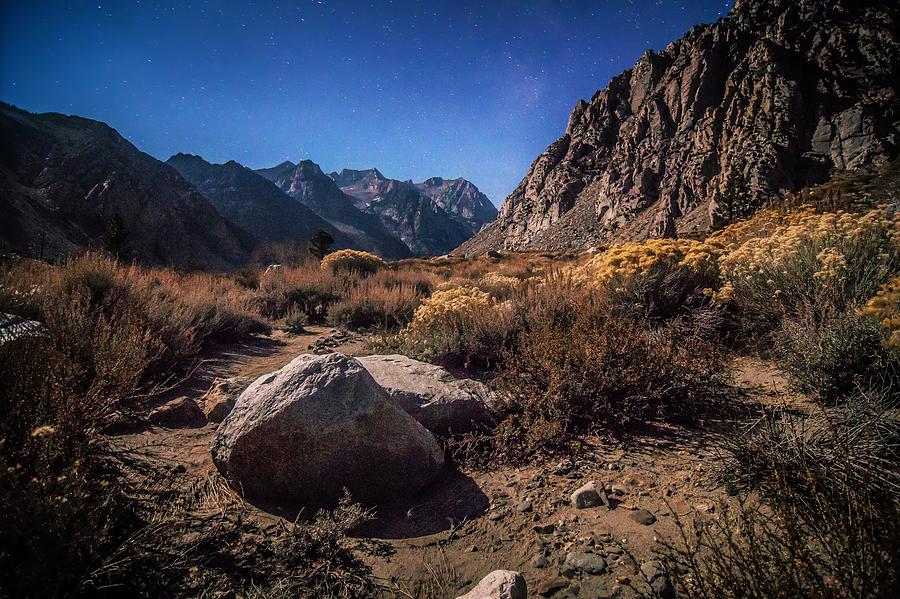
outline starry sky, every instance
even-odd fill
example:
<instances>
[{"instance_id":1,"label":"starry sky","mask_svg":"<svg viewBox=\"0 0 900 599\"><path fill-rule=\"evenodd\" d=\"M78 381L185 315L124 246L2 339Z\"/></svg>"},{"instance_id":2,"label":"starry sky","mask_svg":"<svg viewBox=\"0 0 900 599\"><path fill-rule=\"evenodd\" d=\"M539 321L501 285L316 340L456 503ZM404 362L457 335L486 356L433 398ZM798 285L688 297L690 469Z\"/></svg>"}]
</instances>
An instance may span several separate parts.
<instances>
[{"instance_id":1,"label":"starry sky","mask_svg":"<svg viewBox=\"0 0 900 599\"><path fill-rule=\"evenodd\" d=\"M731 0L498 0L388 1L284 0L277 2L223 0L86 2L0 0L0 99L33 112L53 111L90 117L109 123L139 148L163 160L179 151L199 154L215 163L232 159L254 168L310 158L327 170L376 167L389 177L419 181L431 176L468 177L499 206L524 175L533 159L564 131L570 111L579 98L587 99L613 76L630 67L648 47L659 50L697 23L711 22L726 14Z\"/></svg>"}]
</instances>

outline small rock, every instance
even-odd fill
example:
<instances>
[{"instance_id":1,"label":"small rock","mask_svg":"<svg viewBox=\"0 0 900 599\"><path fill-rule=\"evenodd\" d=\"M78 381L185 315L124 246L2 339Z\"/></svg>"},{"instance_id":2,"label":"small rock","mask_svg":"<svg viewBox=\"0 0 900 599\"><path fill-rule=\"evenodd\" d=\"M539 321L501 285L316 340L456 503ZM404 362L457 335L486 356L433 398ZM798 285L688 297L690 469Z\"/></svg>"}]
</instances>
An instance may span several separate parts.
<instances>
[{"instance_id":1,"label":"small rock","mask_svg":"<svg viewBox=\"0 0 900 599\"><path fill-rule=\"evenodd\" d=\"M547 559L543 554L539 554L533 558L531 562L533 567L538 569L542 569L548 567L549 563Z\"/></svg>"},{"instance_id":2,"label":"small rock","mask_svg":"<svg viewBox=\"0 0 900 599\"><path fill-rule=\"evenodd\" d=\"M527 586L524 577L518 572L506 570L495 570L486 576L473 588L465 594L456 599L527 599Z\"/></svg>"},{"instance_id":3,"label":"small rock","mask_svg":"<svg viewBox=\"0 0 900 599\"><path fill-rule=\"evenodd\" d=\"M572 471L575 465L569 460L563 460L557 464L554 470L555 473L561 475L566 474Z\"/></svg>"},{"instance_id":4,"label":"small rock","mask_svg":"<svg viewBox=\"0 0 900 599\"><path fill-rule=\"evenodd\" d=\"M657 521L656 517L652 513L645 509L638 509L630 513L630 518L634 521L640 524L648 526L653 524Z\"/></svg>"},{"instance_id":5,"label":"small rock","mask_svg":"<svg viewBox=\"0 0 900 599\"><path fill-rule=\"evenodd\" d=\"M657 597L661 599L675 599L676 593L673 585L659 562L653 561L643 562L640 568Z\"/></svg>"},{"instance_id":6,"label":"small rock","mask_svg":"<svg viewBox=\"0 0 900 599\"><path fill-rule=\"evenodd\" d=\"M570 577L582 572L592 575L598 575L603 573L607 567L607 563L603 558L593 554L577 552L567 553L563 568L563 574Z\"/></svg>"},{"instance_id":7,"label":"small rock","mask_svg":"<svg viewBox=\"0 0 900 599\"><path fill-rule=\"evenodd\" d=\"M544 524L535 524L532 529L539 534L552 534L555 529L555 525L552 523L548 523Z\"/></svg>"},{"instance_id":8,"label":"small rock","mask_svg":"<svg viewBox=\"0 0 900 599\"><path fill-rule=\"evenodd\" d=\"M208 421L216 423L220 423L226 418L233 408L236 400L246 385L236 378L222 379L217 378L203 397L203 411Z\"/></svg>"},{"instance_id":9,"label":"small rock","mask_svg":"<svg viewBox=\"0 0 900 599\"><path fill-rule=\"evenodd\" d=\"M609 506L609 501L602 486L595 481L590 481L571 494L571 505L577 509L584 509L604 505Z\"/></svg>"},{"instance_id":10,"label":"small rock","mask_svg":"<svg viewBox=\"0 0 900 599\"><path fill-rule=\"evenodd\" d=\"M147 419L150 424L168 428L194 428L203 426L206 422L205 416L196 401L187 397L180 397L152 410Z\"/></svg>"},{"instance_id":11,"label":"small rock","mask_svg":"<svg viewBox=\"0 0 900 599\"><path fill-rule=\"evenodd\" d=\"M559 591L567 587L569 583L566 579L558 576L553 577L542 580L538 585L536 589L538 594L544 597L551 597Z\"/></svg>"},{"instance_id":12,"label":"small rock","mask_svg":"<svg viewBox=\"0 0 900 599\"><path fill-rule=\"evenodd\" d=\"M521 513L529 513L533 511L533 506L531 502L526 501L516 504L516 510Z\"/></svg>"}]
</instances>

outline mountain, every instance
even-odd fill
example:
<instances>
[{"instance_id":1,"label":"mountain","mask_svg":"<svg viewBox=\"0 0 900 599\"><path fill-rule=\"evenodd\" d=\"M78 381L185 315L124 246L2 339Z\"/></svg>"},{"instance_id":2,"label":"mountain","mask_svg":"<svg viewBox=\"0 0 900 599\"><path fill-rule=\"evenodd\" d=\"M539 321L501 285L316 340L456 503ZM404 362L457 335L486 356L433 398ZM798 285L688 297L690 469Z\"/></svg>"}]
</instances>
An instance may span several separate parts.
<instances>
[{"instance_id":1,"label":"mountain","mask_svg":"<svg viewBox=\"0 0 900 599\"><path fill-rule=\"evenodd\" d=\"M895 32L900 24L900 7L894 2L878 0L737 0L729 16L709 25L696 26L660 52L647 51L633 68L615 77L589 100L576 103L564 134L536 159L521 183L506 200L497 219L457 250L462 254L476 254L492 249L555 249L593 245L601 242L701 232L709 228L720 196L730 185L744 190L747 202L757 205L771 196L826 180L832 169L851 169L880 164L897 155L900 142L900 105L896 91L900 67L900 42Z\"/></svg>"},{"instance_id":2,"label":"mountain","mask_svg":"<svg viewBox=\"0 0 900 599\"><path fill-rule=\"evenodd\" d=\"M355 205L360 209L377 216L385 227L404 242L415 255L442 255L452 250L469 238L473 232L469 224L444 210L438 202L422 192L412 183L386 178L376 169L356 170L344 169L339 173L333 173L329 175L344 192L355 199Z\"/></svg>"},{"instance_id":3,"label":"mountain","mask_svg":"<svg viewBox=\"0 0 900 599\"><path fill-rule=\"evenodd\" d=\"M0 102L0 208L4 217L0 222L0 244L27 254L52 258L90 247L103 247L111 222L123 224L130 255L148 263L204 266L216 269L227 269L238 265L246 259L250 241L245 234L231 224L196 190L171 167L140 151L110 127L98 121L55 113L33 114Z\"/></svg>"},{"instance_id":4,"label":"mountain","mask_svg":"<svg viewBox=\"0 0 900 599\"><path fill-rule=\"evenodd\" d=\"M466 224L472 234L476 233L485 225L497 218L498 211L488 198L472 183L463 178L451 179L444 179L440 177L432 177L421 183L414 184L418 190L432 199L449 214Z\"/></svg>"},{"instance_id":5,"label":"mountain","mask_svg":"<svg viewBox=\"0 0 900 599\"><path fill-rule=\"evenodd\" d=\"M361 210L354 204L354 200L339 189L333 180L323 173L318 165L309 160L305 160L296 165L288 161L271 168L256 170L258 174L272 182L280 189L332 225L352 242L353 247L373 252L385 258L392 259L408 257L412 254L406 245L385 228L378 216Z\"/></svg>"},{"instance_id":6,"label":"mountain","mask_svg":"<svg viewBox=\"0 0 900 599\"><path fill-rule=\"evenodd\" d=\"M288 241L305 241L320 229L329 232L334 238L336 247L343 248L352 246L351 240L304 205L287 195L272 182L234 161L221 164L211 164L199 156L179 153L168 159L166 163L173 167L205 197L210 201L225 218L250 234L260 243L276 243Z\"/></svg>"}]
</instances>

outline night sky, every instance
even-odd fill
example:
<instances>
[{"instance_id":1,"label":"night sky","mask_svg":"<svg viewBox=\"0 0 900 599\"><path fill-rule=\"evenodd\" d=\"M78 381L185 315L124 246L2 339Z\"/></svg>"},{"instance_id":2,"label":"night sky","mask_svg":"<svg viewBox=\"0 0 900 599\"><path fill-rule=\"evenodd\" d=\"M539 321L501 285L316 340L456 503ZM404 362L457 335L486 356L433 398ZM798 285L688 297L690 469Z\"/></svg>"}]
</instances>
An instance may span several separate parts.
<instances>
[{"instance_id":1,"label":"night sky","mask_svg":"<svg viewBox=\"0 0 900 599\"><path fill-rule=\"evenodd\" d=\"M214 163L233 159L255 168L308 158L329 170L377 166L388 177L419 180L435 175L469 178L499 205L524 175L532 160L563 132L572 106L606 85L610 77L630 67L647 48L660 49L695 24L714 21L728 12L729 0L651 0L435 2L339 2L331 0L264 2L210 1L55 2L0 0L0 99L34 112L54 111L85 116L106 122L143 150L161 159L179 151L199 154Z\"/></svg>"}]
</instances>

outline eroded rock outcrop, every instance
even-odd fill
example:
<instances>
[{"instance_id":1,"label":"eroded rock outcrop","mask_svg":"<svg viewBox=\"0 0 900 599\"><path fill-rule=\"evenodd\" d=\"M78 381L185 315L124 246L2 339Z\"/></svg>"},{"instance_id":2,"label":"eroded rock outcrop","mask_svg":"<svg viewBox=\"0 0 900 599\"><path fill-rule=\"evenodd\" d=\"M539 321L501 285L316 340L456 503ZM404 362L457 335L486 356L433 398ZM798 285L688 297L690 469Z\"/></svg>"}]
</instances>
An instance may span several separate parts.
<instances>
[{"instance_id":1,"label":"eroded rock outcrop","mask_svg":"<svg viewBox=\"0 0 900 599\"><path fill-rule=\"evenodd\" d=\"M602 242L691 233L709 228L717 197L730 183L739 179L750 203L825 180L832 168L849 169L878 164L896 156L900 139L900 106L897 89L900 43L897 38L898 6L888 1L827 0L739 0L729 16L713 24L695 27L660 52L648 51L633 68L616 77L589 100L576 103L565 133L535 160L525 178L505 202L497 219L456 251L476 255L492 249L555 249L591 246Z\"/></svg>"}]
</instances>

